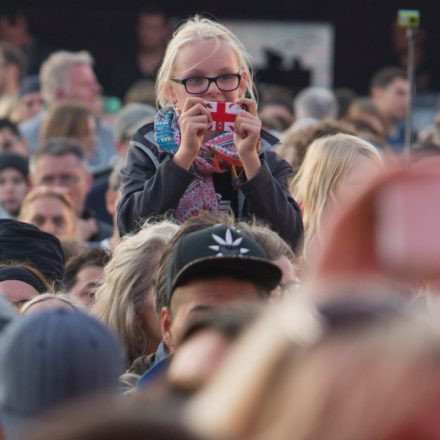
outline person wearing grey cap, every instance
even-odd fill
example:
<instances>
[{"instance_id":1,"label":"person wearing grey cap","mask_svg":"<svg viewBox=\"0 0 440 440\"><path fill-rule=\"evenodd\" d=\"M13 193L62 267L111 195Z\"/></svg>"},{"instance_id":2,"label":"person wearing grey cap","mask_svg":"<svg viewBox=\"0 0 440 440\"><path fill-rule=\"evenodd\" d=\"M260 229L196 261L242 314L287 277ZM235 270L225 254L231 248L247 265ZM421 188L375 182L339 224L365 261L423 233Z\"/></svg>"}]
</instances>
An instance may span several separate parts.
<instances>
[{"instance_id":1,"label":"person wearing grey cap","mask_svg":"<svg viewBox=\"0 0 440 440\"><path fill-rule=\"evenodd\" d=\"M117 387L117 380L124 363L122 346L116 336L105 326L95 319L78 311L72 311L65 309L57 309L29 315L10 324L3 333L0 342L0 423L7 440L16 439L17 435L44 421L48 413L61 405L68 404L75 400L93 395L115 391Z\"/></svg>"},{"instance_id":2,"label":"person wearing grey cap","mask_svg":"<svg viewBox=\"0 0 440 440\"><path fill-rule=\"evenodd\" d=\"M109 184L111 184L111 179L112 171L117 167L117 175L124 162L131 139L139 128L145 124L153 122L156 112L155 108L146 104L134 103L125 106L121 109L116 118L115 130L116 148L117 153L111 161L112 165L101 171L99 175L95 175L93 184L86 201L86 205L94 210L98 215L101 220L114 225L113 212L116 208L116 204L112 207L107 206L105 199L109 197L105 194L109 189Z\"/></svg>"}]
</instances>

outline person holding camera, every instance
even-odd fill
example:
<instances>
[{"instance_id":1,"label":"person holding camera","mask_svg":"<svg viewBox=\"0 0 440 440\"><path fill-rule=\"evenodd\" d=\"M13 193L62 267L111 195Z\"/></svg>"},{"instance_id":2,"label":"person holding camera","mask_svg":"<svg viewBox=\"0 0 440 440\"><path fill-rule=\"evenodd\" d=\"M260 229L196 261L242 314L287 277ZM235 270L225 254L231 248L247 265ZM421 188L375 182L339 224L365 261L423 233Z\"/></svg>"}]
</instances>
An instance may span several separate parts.
<instances>
[{"instance_id":1,"label":"person holding camera","mask_svg":"<svg viewBox=\"0 0 440 440\"><path fill-rule=\"evenodd\" d=\"M253 83L247 55L236 37L223 26L208 19L197 16L190 19L177 30L167 48L163 62L157 76L157 98L160 109L153 124L147 124L138 131L132 140L125 167L122 171L123 184L122 197L118 211L118 225L122 234L132 232L145 218L170 213L180 223L204 210L217 214L233 212L238 219L254 216L269 223L294 249L298 249L303 230L300 209L288 192L288 179L293 173L289 164L270 150L279 140L262 130L253 93ZM227 116L234 119L231 131L224 131L227 119L221 119L222 115L211 111L216 107L223 109L234 108L237 114Z\"/></svg>"}]
</instances>

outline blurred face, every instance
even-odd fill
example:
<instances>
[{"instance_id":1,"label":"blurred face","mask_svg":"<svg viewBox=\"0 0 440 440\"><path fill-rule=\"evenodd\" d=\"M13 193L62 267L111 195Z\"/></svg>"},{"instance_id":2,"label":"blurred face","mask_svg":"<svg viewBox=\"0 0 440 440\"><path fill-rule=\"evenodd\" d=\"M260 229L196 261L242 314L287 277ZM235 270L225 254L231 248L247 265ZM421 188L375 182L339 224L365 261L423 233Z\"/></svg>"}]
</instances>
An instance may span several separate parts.
<instances>
[{"instance_id":1,"label":"blurred face","mask_svg":"<svg viewBox=\"0 0 440 440\"><path fill-rule=\"evenodd\" d=\"M12 305L18 309L27 301L31 299L39 294L35 288L28 284L22 281L14 280L6 280L4 281L0 281L0 294L4 296L6 299L12 303Z\"/></svg>"},{"instance_id":2,"label":"blurred face","mask_svg":"<svg viewBox=\"0 0 440 440\"><path fill-rule=\"evenodd\" d=\"M38 186L59 187L64 188L72 199L74 204L77 216L80 217L84 208L84 204L86 196L90 188L91 182L91 176L79 162L77 158L74 154L67 154L60 156L43 155L39 158L36 164L35 174L31 176L31 181L33 186Z\"/></svg>"},{"instance_id":3,"label":"blurred face","mask_svg":"<svg viewBox=\"0 0 440 440\"><path fill-rule=\"evenodd\" d=\"M18 17L16 21L12 23L5 17L0 17L0 40L13 44L17 46L21 46L25 41L25 36L27 36L27 28L26 21L24 17Z\"/></svg>"},{"instance_id":4,"label":"blurred face","mask_svg":"<svg viewBox=\"0 0 440 440\"><path fill-rule=\"evenodd\" d=\"M385 115L387 118L396 121L404 119L407 114L409 99L409 84L407 80L401 78L397 78L386 87L382 89L378 87L374 93L375 97L375 101L380 109Z\"/></svg>"},{"instance_id":5,"label":"blurred face","mask_svg":"<svg viewBox=\"0 0 440 440\"><path fill-rule=\"evenodd\" d=\"M95 292L98 286L102 283L104 275L104 271L103 267L97 266L89 266L81 269L76 276L76 281L74 285L70 290L70 294L78 299L87 309L91 308L95 301Z\"/></svg>"},{"instance_id":6,"label":"blurred face","mask_svg":"<svg viewBox=\"0 0 440 440\"><path fill-rule=\"evenodd\" d=\"M95 74L92 68L89 64L78 64L80 63L71 66L68 72L68 78L67 86L60 93L59 98L80 101L88 104L93 111L97 111L99 107L99 99L101 91L101 87L97 81Z\"/></svg>"},{"instance_id":7,"label":"blurred face","mask_svg":"<svg viewBox=\"0 0 440 440\"><path fill-rule=\"evenodd\" d=\"M183 286L177 287L174 291L171 302L171 309L164 308L160 314L162 337L163 339L172 352L173 351L175 342L179 339L191 319L196 315L210 309L215 308L223 307L237 301L254 301L261 300L261 293L255 284L251 282L232 279L224 277L204 280L194 280L189 282Z\"/></svg>"},{"instance_id":8,"label":"blurred face","mask_svg":"<svg viewBox=\"0 0 440 440\"><path fill-rule=\"evenodd\" d=\"M17 215L21 204L28 190L28 181L16 168L6 168L0 172L0 202L9 214L13 216Z\"/></svg>"},{"instance_id":9,"label":"blurred face","mask_svg":"<svg viewBox=\"0 0 440 440\"><path fill-rule=\"evenodd\" d=\"M0 129L0 153L7 152L19 154L24 156L28 156L28 151L26 143L23 139L21 139L8 128Z\"/></svg>"},{"instance_id":10,"label":"blurred face","mask_svg":"<svg viewBox=\"0 0 440 440\"><path fill-rule=\"evenodd\" d=\"M58 237L59 238L69 237L70 238L75 238L76 234L76 218L73 212L61 201L57 198L50 196L42 196L37 198L28 205L26 210L21 219L36 226L45 232L49 233Z\"/></svg>"},{"instance_id":11,"label":"blurred face","mask_svg":"<svg viewBox=\"0 0 440 440\"><path fill-rule=\"evenodd\" d=\"M230 47L225 44L221 44L219 48L215 51L215 42L211 41L190 42L181 48L176 58L174 65L175 66L172 78L179 79L184 79L201 76L210 77L216 77L221 75L241 73L242 75L239 86L236 90L226 92L219 90L216 84L213 81L205 93L196 95L187 93L184 85L173 82L169 83L169 100L174 103L177 109L182 110L185 102L188 97L199 97L208 101L232 102L239 98L244 96L245 84L246 79L243 73L240 72L240 68L236 54Z\"/></svg>"},{"instance_id":12,"label":"blurred face","mask_svg":"<svg viewBox=\"0 0 440 440\"><path fill-rule=\"evenodd\" d=\"M137 31L138 41L141 49L152 50L163 47L169 35L169 28L164 17L160 14L142 14L138 20Z\"/></svg>"},{"instance_id":13,"label":"blurred face","mask_svg":"<svg viewBox=\"0 0 440 440\"><path fill-rule=\"evenodd\" d=\"M32 118L43 109L44 102L42 97L41 92L38 91L34 92L28 93L20 98L18 105L17 114L20 122L22 122Z\"/></svg>"},{"instance_id":14,"label":"blurred face","mask_svg":"<svg viewBox=\"0 0 440 440\"><path fill-rule=\"evenodd\" d=\"M170 366L167 373L168 378L173 385L185 389L189 388L194 389L203 385L215 372L230 349L232 344L220 333L212 329L206 329L197 332L181 345L178 348L173 356Z\"/></svg>"}]
</instances>

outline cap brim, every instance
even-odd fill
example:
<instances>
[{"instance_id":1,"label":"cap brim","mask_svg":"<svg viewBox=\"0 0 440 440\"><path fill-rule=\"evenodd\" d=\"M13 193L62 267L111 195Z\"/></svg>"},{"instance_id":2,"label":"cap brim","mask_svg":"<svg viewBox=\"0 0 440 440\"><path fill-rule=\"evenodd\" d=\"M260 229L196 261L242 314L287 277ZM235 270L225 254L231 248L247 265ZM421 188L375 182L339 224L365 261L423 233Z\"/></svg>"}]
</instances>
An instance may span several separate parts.
<instances>
[{"instance_id":1,"label":"cap brim","mask_svg":"<svg viewBox=\"0 0 440 440\"><path fill-rule=\"evenodd\" d=\"M182 285L195 278L214 278L228 276L232 278L236 277L240 279L245 279L258 285L263 287L268 293L274 289L280 283L282 276L281 270L275 265L269 261L258 257L221 257L214 256L206 257L193 261L180 270L173 281L172 290Z\"/></svg>"}]
</instances>

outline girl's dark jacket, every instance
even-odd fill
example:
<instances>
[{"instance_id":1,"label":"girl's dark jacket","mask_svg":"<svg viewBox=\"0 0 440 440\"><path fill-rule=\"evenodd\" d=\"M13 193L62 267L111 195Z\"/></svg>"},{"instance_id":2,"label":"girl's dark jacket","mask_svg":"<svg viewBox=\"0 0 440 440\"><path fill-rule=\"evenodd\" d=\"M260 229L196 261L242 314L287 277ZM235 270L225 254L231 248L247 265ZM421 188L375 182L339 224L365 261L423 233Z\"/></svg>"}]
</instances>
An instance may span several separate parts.
<instances>
[{"instance_id":1,"label":"girl's dark jacket","mask_svg":"<svg viewBox=\"0 0 440 440\"><path fill-rule=\"evenodd\" d=\"M173 155L159 151L154 141L154 123L141 127L133 138L128 151L125 167L121 171L123 187L121 200L118 207L118 227L121 235L137 230L146 218L171 213L177 208L180 199L195 176L190 172L180 167L172 160ZM240 219L254 216L268 223L294 250L298 251L302 239L303 227L300 209L288 191L288 179L293 172L289 164L269 148L279 141L262 129L261 136L263 151L260 155L262 165L257 175L247 181L243 172L239 175L238 190L236 196L234 214Z\"/></svg>"}]
</instances>

